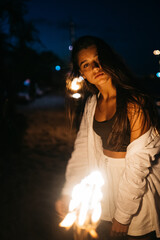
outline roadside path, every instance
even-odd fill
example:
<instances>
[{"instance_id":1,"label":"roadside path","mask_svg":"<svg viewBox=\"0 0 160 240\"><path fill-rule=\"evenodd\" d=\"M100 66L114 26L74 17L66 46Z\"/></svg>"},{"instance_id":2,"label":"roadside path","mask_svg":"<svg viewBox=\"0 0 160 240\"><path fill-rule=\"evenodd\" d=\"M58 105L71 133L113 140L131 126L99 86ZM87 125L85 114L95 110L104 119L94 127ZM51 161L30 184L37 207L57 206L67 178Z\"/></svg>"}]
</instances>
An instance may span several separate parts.
<instances>
[{"instance_id":1,"label":"roadside path","mask_svg":"<svg viewBox=\"0 0 160 240\"><path fill-rule=\"evenodd\" d=\"M65 167L72 151L75 137L75 132L68 129L66 122L64 107L64 98L59 96L49 95L40 98L30 104L17 106L17 111L25 117L27 123L27 127L21 143L21 148L16 151L8 158L4 159L3 183L3 202L1 230L1 239L6 240L21 240L49 240L72 239L72 231L67 232L58 226L59 220L56 215L54 203L59 195L64 182Z\"/></svg>"}]
</instances>

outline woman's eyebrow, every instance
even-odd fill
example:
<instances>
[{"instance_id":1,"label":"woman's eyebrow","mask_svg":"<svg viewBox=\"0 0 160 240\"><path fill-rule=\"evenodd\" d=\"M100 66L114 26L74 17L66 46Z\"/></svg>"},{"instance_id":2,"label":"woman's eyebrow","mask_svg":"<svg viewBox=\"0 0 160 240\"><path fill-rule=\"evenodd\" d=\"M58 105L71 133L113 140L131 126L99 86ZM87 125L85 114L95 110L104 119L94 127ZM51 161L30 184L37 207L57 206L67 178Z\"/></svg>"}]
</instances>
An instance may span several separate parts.
<instances>
[{"instance_id":1,"label":"woman's eyebrow","mask_svg":"<svg viewBox=\"0 0 160 240\"><path fill-rule=\"evenodd\" d=\"M81 62L80 65L80 66L87 61L88 60L85 60ZM99 55L97 54L93 57L97 57Z\"/></svg>"},{"instance_id":2,"label":"woman's eyebrow","mask_svg":"<svg viewBox=\"0 0 160 240\"><path fill-rule=\"evenodd\" d=\"M85 60L81 62L80 65L80 66L87 61L88 60Z\"/></svg>"}]
</instances>

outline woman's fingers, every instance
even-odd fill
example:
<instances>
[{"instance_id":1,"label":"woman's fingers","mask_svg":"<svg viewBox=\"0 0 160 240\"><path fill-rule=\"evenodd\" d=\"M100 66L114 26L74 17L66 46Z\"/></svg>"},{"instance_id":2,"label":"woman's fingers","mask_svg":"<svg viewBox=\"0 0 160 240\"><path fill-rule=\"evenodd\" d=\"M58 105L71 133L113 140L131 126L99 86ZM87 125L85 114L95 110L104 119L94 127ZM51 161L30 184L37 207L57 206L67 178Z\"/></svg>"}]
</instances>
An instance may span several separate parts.
<instances>
[{"instance_id":1,"label":"woman's fingers","mask_svg":"<svg viewBox=\"0 0 160 240\"><path fill-rule=\"evenodd\" d=\"M113 219L112 227L111 229L111 233L110 233L112 237L117 236L126 236L128 231L129 224L125 225L120 223L115 219Z\"/></svg>"},{"instance_id":2,"label":"woman's fingers","mask_svg":"<svg viewBox=\"0 0 160 240\"><path fill-rule=\"evenodd\" d=\"M60 218L64 218L68 211L69 199L69 197L67 196L62 196L61 198L56 201L55 205L56 211L58 215Z\"/></svg>"}]
</instances>

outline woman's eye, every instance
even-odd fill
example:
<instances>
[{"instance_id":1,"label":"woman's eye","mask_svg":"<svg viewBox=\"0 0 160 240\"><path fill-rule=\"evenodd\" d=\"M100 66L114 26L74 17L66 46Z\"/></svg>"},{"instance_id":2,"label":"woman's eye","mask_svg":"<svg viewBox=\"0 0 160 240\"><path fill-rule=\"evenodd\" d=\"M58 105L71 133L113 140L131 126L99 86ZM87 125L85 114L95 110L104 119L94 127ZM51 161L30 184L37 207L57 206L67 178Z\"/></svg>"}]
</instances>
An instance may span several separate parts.
<instances>
[{"instance_id":1,"label":"woman's eye","mask_svg":"<svg viewBox=\"0 0 160 240\"><path fill-rule=\"evenodd\" d=\"M87 63L83 65L83 68L86 68L90 65Z\"/></svg>"}]
</instances>

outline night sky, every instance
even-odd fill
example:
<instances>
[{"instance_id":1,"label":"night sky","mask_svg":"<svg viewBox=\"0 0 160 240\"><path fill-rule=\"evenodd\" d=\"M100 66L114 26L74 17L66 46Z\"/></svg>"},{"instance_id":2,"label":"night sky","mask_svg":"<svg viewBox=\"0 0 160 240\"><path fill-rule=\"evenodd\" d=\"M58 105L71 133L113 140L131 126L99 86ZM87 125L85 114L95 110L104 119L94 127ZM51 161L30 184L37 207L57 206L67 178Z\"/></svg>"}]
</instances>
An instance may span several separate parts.
<instances>
[{"instance_id":1,"label":"night sky","mask_svg":"<svg viewBox=\"0 0 160 240\"><path fill-rule=\"evenodd\" d=\"M28 20L32 20L39 32L39 37L44 46L38 44L34 46L38 51L51 50L60 57L68 61L70 53L68 49L70 42L70 22L72 21L75 26L75 33L74 35L75 39L84 35L94 35L102 38L122 56L130 68L138 75L142 75L155 74L158 69L158 58L153 55L153 49L160 49L160 1L158 0L147 1L141 0L130 1L122 0L105 1L93 0L69 1L61 0L57 1L51 0L32 0L27 4L28 8L28 13L25 18Z\"/></svg>"}]
</instances>

